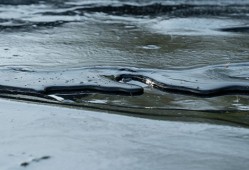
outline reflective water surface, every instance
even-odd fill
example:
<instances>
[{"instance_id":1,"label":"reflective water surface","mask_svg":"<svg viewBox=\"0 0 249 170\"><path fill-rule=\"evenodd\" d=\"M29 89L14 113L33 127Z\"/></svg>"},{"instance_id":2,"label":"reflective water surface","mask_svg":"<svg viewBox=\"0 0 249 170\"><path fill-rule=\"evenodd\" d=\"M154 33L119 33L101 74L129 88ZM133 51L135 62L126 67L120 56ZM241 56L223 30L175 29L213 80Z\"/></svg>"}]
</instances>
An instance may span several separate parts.
<instances>
[{"instance_id":1,"label":"reflective water surface","mask_svg":"<svg viewBox=\"0 0 249 170\"><path fill-rule=\"evenodd\" d=\"M0 37L1 77L2 97L11 97L29 100L44 101L51 103L63 104L75 107L90 107L135 115L159 116L160 119L177 119L193 121L223 121L223 123L234 123L247 126L249 122L248 118L249 102L248 92L249 26L249 3L243 0L235 1L200 1L171 0L167 1L151 0L124 1L112 0L99 1L67 0L48 0L42 1L22 0L0 0ZM30 95L30 93L20 93L28 89L33 89L36 84L47 86L63 86L63 88L44 95ZM219 91L220 87L230 87L229 93L222 93L222 95L194 95L190 89L194 88L198 91L207 89ZM131 89L130 87L142 89L143 93L131 94L128 90L126 95L114 91L110 93L111 88L114 78L116 83L115 88ZM178 89L185 89L178 91L156 88L154 80L161 83L172 85ZM134 77L128 76L116 81L118 75L127 73L139 76L143 76L144 80L138 81ZM81 87L82 82L90 84L91 88L85 89ZM13 93L13 87L22 88L17 94ZM78 70L77 74L71 70ZM137 69L137 74L132 72Z\"/></svg>"}]
</instances>

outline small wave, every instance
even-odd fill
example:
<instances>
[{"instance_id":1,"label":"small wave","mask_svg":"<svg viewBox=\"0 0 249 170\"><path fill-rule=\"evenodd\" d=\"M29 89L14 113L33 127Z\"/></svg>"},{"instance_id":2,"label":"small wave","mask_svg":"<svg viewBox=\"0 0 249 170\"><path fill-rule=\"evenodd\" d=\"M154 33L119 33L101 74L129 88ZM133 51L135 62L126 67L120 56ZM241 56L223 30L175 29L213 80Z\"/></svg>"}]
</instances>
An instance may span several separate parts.
<instances>
[{"instance_id":1,"label":"small wave","mask_svg":"<svg viewBox=\"0 0 249 170\"><path fill-rule=\"evenodd\" d=\"M160 3L155 3L151 4L140 5L136 4L126 4L104 5L102 3L100 7L98 4L93 4L84 6L84 5L72 7L68 9L64 9L64 11L58 12L46 12L42 14L47 15L83 15L90 12L98 12L105 13L113 15L121 15L144 16L159 16L166 15L170 17L182 17L205 16L230 16L230 17L234 16L238 17L239 16L246 16L249 12L249 5L203 5L187 4L171 5L167 5Z\"/></svg>"},{"instance_id":2,"label":"small wave","mask_svg":"<svg viewBox=\"0 0 249 170\"><path fill-rule=\"evenodd\" d=\"M239 27L232 27L222 28L219 30L226 32L230 32L245 33L249 33L249 26L241 26Z\"/></svg>"},{"instance_id":3,"label":"small wave","mask_svg":"<svg viewBox=\"0 0 249 170\"><path fill-rule=\"evenodd\" d=\"M122 2L110 3L109 1L101 3L90 3L74 5L68 5L64 1L60 3L60 1L46 1L44 3L38 3L34 5L32 1L21 1L0 1L3 4L7 4L13 2L12 5L4 5L0 6L0 30L33 29L43 27L56 27L69 22L84 22L86 18L84 17L90 18L89 14L98 13L104 13L111 16L116 16L140 18L147 18L149 20L152 18L158 18L162 17L166 19L166 21L170 18L195 18L224 17L232 19L236 18L243 19L248 19L249 9L248 4L240 4L228 5L184 3L174 4L161 3L156 1L152 3L132 3ZM221 28L215 29L220 31L241 32L248 32L239 25L236 29ZM13 4L28 4L23 6L13 6Z\"/></svg>"},{"instance_id":4,"label":"small wave","mask_svg":"<svg viewBox=\"0 0 249 170\"><path fill-rule=\"evenodd\" d=\"M97 92L116 94L140 95L143 94L143 87L132 83L129 81L122 81L123 79L137 81L141 82L153 88L168 92L192 95L206 97L234 94L242 94L249 95L249 83L248 76L244 77L249 73L248 65L233 64L228 66L224 65L211 66L185 70L159 70L123 68L85 68L62 71L24 71L19 68L17 69L1 69L0 74L2 78L0 82L2 92L9 91L18 93L21 92L34 92L44 94L63 93L88 92L99 93ZM242 75L238 74L243 70Z\"/></svg>"},{"instance_id":5,"label":"small wave","mask_svg":"<svg viewBox=\"0 0 249 170\"><path fill-rule=\"evenodd\" d=\"M65 0L0 0L0 5L29 5L43 3L53 3L55 4L65 2Z\"/></svg>"},{"instance_id":6,"label":"small wave","mask_svg":"<svg viewBox=\"0 0 249 170\"><path fill-rule=\"evenodd\" d=\"M60 20L44 22L33 22L29 21L17 20L12 19L10 20L5 20L4 22L0 22L0 30L10 31L23 30L27 31L31 29L34 29L38 27L47 27L47 28L51 27L55 27L59 26L68 22L69 21L64 21Z\"/></svg>"}]
</instances>

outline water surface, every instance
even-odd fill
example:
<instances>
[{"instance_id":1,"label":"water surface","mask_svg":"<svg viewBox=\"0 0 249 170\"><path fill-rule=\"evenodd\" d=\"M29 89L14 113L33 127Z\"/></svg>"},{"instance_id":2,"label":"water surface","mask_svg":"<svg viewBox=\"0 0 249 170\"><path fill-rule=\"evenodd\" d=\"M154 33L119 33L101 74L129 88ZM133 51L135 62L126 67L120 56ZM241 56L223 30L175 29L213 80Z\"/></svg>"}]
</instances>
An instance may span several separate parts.
<instances>
[{"instance_id":1,"label":"water surface","mask_svg":"<svg viewBox=\"0 0 249 170\"><path fill-rule=\"evenodd\" d=\"M68 88L63 92L46 93L45 99L49 102L56 100L61 104L84 107L91 107L120 112L169 118L173 117L177 118L202 121L218 120L227 122L233 122L243 125L248 125L248 89L249 19L249 3L245 1L186 1L182 0L174 1L152 1L148 0L126 1L109 0L101 1L70 1L58 0L36 1L28 0L22 1L18 0L6 1L2 0L0 4L0 47L2 86L14 87L25 89L32 89L35 84L47 86L62 86ZM130 77L124 77L117 82L116 77L121 74L133 74L135 69L140 75L161 82L170 84L169 80L178 87L186 89L190 87L198 91L207 89L212 90L221 87L233 87L230 92L219 95L197 95L190 93L179 92L159 89L146 79L142 82L136 81ZM142 89L143 93L131 94L125 94L109 92L115 82L115 87L128 89L132 87ZM109 91L105 88L100 90L92 89L88 90L80 89L68 91L82 82L89 83L95 82L95 87L108 87ZM23 93L14 94L9 91L1 95L10 97L14 96L23 99L33 99L34 95ZM35 100L44 101L44 95L37 95ZM77 74L71 70L78 70ZM76 78L77 81L69 81ZM210 81L216 84L210 85Z\"/></svg>"}]
</instances>

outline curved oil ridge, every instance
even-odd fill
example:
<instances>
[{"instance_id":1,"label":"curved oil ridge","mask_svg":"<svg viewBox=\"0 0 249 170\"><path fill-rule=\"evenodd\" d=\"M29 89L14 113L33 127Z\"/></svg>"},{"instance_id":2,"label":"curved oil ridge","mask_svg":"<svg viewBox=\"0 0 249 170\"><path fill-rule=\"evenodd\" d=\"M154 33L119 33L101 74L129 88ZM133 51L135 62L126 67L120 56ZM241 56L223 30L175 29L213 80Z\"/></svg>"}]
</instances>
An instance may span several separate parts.
<instances>
[{"instance_id":1,"label":"curved oil ridge","mask_svg":"<svg viewBox=\"0 0 249 170\"><path fill-rule=\"evenodd\" d=\"M43 95L72 93L76 95L83 92L102 93L114 94L118 95L122 94L129 95L141 95L146 85L167 92L176 93L206 97L234 94L240 94L249 95L249 63L244 63L242 64L220 65L181 70L156 70L133 68L105 67L82 68L78 68L63 70L53 70L47 71L29 70L13 68L0 68L0 74L1 78L0 83L0 89L2 93L31 94L41 94ZM138 81L144 83L145 85L134 83L134 81Z\"/></svg>"}]
</instances>

